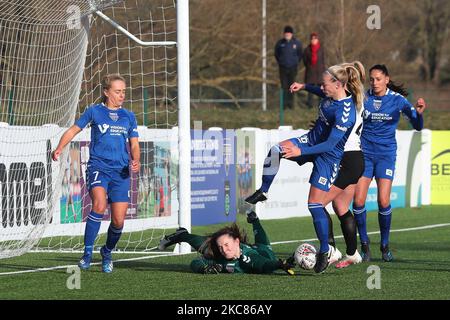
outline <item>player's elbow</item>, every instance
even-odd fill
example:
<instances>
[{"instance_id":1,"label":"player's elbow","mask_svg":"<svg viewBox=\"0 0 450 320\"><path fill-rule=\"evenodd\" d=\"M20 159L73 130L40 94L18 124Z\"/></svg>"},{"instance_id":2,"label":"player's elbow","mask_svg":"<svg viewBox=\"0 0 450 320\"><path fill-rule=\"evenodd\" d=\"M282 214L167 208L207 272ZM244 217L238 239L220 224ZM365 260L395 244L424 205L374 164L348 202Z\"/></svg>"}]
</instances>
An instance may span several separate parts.
<instances>
[{"instance_id":1,"label":"player's elbow","mask_svg":"<svg viewBox=\"0 0 450 320\"><path fill-rule=\"evenodd\" d=\"M190 269L195 273L203 273L204 265L205 264L201 261L202 260L197 258L197 259L192 260L190 264Z\"/></svg>"},{"instance_id":2,"label":"player's elbow","mask_svg":"<svg viewBox=\"0 0 450 320\"><path fill-rule=\"evenodd\" d=\"M326 153L332 151L337 145L339 141L340 140L336 140L335 139L328 141L328 142L325 146L323 152L324 153Z\"/></svg>"},{"instance_id":3,"label":"player's elbow","mask_svg":"<svg viewBox=\"0 0 450 320\"><path fill-rule=\"evenodd\" d=\"M194 262L196 261L194 259L192 262L191 260L190 267L191 271L193 271L195 273L201 273L199 272L198 263Z\"/></svg>"}]
</instances>

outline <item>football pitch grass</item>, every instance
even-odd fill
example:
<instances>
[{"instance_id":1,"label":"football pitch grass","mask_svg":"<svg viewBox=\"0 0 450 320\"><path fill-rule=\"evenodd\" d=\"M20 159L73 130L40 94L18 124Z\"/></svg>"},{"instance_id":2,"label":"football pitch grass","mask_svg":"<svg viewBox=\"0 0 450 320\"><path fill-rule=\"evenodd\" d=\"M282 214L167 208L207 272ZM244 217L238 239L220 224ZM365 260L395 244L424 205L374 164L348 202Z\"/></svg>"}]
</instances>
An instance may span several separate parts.
<instances>
[{"instance_id":1,"label":"football pitch grass","mask_svg":"<svg viewBox=\"0 0 450 320\"><path fill-rule=\"evenodd\" d=\"M191 273L189 263L197 254L177 256L166 256L114 254L115 268L112 274L102 274L99 264L92 266L90 270L81 272L80 281L81 289L67 289L67 281L72 274L67 272L68 265L76 265L80 254L57 253L29 253L19 257L0 260L0 299L71 299L106 300L110 299L187 300L205 299L212 300L255 300L260 299L293 300L340 299L350 300L359 299L450 299L450 212L450 206L426 206L416 209L394 209L392 222L391 247L395 260L390 263L382 262L379 250L379 238L377 212L368 212L368 230L371 234L372 261L339 270L331 265L325 273L319 275L296 268L296 276L289 276L281 271L268 275L233 274L205 275ZM261 221L272 242L274 251L279 258L288 257L304 239L314 239L315 235L311 217ZM345 249L337 217L333 216L333 222L338 248L345 254ZM213 232L222 225L193 227L193 233L202 234ZM238 224L246 229L252 241L251 225L247 224L243 216L239 216ZM373 266L379 266L379 289L369 289L367 284L377 285ZM101 260L97 252L94 257L94 263ZM307 241L317 246L318 241ZM49 268L44 271L38 268Z\"/></svg>"}]
</instances>

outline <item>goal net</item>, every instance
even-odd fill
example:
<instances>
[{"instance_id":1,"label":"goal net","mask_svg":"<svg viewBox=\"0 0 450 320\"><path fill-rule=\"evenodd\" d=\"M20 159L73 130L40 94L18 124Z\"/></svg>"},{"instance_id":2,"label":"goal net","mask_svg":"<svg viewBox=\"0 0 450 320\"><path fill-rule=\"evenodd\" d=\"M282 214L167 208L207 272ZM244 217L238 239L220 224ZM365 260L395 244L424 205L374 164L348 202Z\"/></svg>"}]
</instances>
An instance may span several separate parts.
<instances>
[{"instance_id":1,"label":"goal net","mask_svg":"<svg viewBox=\"0 0 450 320\"><path fill-rule=\"evenodd\" d=\"M119 73L128 81L125 108L135 113L139 127L141 154L141 168L139 174L132 174L129 205L122 237L117 246L119 252L148 252L154 249L168 228L179 226L179 144L177 86L177 14L175 1L165 0L72 0L68 1L50 0L13 0L0 2L0 184L1 214L0 237L0 259L15 256L34 250L82 252L86 217L91 209L91 201L87 191L85 170L89 156L90 129L86 128L66 147L58 162L51 162L51 150L55 148L62 134L88 106L100 102L101 92L100 81L106 74ZM95 246L103 245L111 216L107 208Z\"/></svg>"}]
</instances>

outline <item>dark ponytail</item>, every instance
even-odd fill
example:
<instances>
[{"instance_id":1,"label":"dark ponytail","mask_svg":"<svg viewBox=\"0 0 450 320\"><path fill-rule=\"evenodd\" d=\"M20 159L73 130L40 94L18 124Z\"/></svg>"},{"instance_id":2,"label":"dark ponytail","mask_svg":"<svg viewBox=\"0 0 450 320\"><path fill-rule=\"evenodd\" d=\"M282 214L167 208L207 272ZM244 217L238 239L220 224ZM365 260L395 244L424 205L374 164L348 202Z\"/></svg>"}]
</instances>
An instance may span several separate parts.
<instances>
[{"instance_id":1,"label":"dark ponytail","mask_svg":"<svg viewBox=\"0 0 450 320\"><path fill-rule=\"evenodd\" d=\"M407 97L409 93L403 84L397 84L390 79L388 84L387 85L388 88L393 91L400 94L405 97ZM370 68L369 73L373 70L378 70L382 72L385 76L390 76L388 70L386 66L381 64L377 64Z\"/></svg>"}]
</instances>

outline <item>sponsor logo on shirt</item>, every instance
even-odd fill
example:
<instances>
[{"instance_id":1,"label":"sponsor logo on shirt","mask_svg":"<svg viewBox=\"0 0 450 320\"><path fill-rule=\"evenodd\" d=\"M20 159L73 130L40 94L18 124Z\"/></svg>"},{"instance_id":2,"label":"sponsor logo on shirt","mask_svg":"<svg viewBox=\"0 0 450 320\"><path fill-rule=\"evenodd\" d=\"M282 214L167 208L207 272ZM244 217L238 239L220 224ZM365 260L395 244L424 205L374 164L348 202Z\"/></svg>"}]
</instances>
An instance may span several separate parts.
<instances>
[{"instance_id":1,"label":"sponsor logo on shirt","mask_svg":"<svg viewBox=\"0 0 450 320\"><path fill-rule=\"evenodd\" d=\"M234 273L235 265L233 263L229 263L226 265L226 269L228 273Z\"/></svg>"},{"instance_id":2,"label":"sponsor logo on shirt","mask_svg":"<svg viewBox=\"0 0 450 320\"><path fill-rule=\"evenodd\" d=\"M100 131L102 134L106 133L109 127L109 125L107 124L101 124L103 125L98 125L98 127Z\"/></svg>"},{"instance_id":3,"label":"sponsor logo on shirt","mask_svg":"<svg viewBox=\"0 0 450 320\"><path fill-rule=\"evenodd\" d=\"M104 134L109 130L110 136L119 136L123 135L127 133L127 129L125 127L121 126L111 125L111 126L107 124L101 124L103 125L98 125L98 127L101 133Z\"/></svg>"},{"instance_id":4,"label":"sponsor logo on shirt","mask_svg":"<svg viewBox=\"0 0 450 320\"><path fill-rule=\"evenodd\" d=\"M110 129L110 135L113 136L119 136L123 135L127 133L127 129L125 127L121 126L111 126Z\"/></svg>"},{"instance_id":5,"label":"sponsor logo on shirt","mask_svg":"<svg viewBox=\"0 0 450 320\"><path fill-rule=\"evenodd\" d=\"M321 105L320 107L322 108L326 108L330 106L331 102L330 99L325 99L327 100L322 100Z\"/></svg>"},{"instance_id":6,"label":"sponsor logo on shirt","mask_svg":"<svg viewBox=\"0 0 450 320\"><path fill-rule=\"evenodd\" d=\"M109 116L112 120L116 122L119 118L118 114L116 113L111 112L110 111Z\"/></svg>"},{"instance_id":7,"label":"sponsor logo on shirt","mask_svg":"<svg viewBox=\"0 0 450 320\"><path fill-rule=\"evenodd\" d=\"M381 107L382 103L382 100L373 100L373 105L374 109L378 111Z\"/></svg>"},{"instance_id":8,"label":"sponsor logo on shirt","mask_svg":"<svg viewBox=\"0 0 450 320\"><path fill-rule=\"evenodd\" d=\"M345 132L349 129L347 127L339 126L341 125L336 125L336 128L344 132Z\"/></svg>"},{"instance_id":9,"label":"sponsor logo on shirt","mask_svg":"<svg viewBox=\"0 0 450 320\"><path fill-rule=\"evenodd\" d=\"M372 113L371 116L371 121L374 122L378 122L389 121L393 119L393 118L390 114L380 113Z\"/></svg>"}]
</instances>

